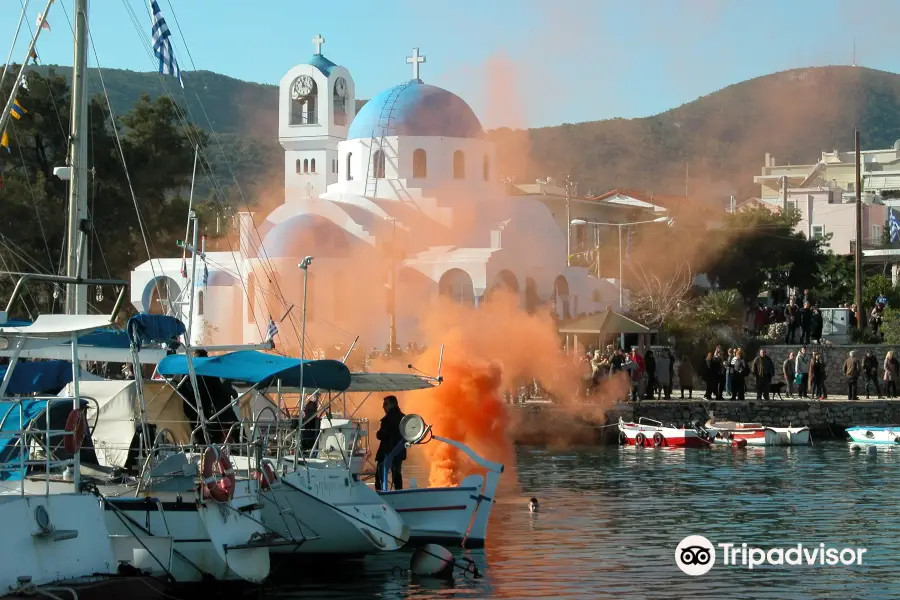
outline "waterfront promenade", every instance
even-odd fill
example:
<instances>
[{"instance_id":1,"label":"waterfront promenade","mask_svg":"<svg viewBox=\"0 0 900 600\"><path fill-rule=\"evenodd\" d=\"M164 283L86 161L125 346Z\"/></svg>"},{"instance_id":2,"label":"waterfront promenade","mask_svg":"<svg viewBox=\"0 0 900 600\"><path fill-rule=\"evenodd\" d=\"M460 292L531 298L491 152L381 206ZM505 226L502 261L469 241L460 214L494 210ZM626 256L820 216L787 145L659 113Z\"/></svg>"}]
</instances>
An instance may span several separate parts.
<instances>
[{"instance_id":1,"label":"waterfront promenade","mask_svg":"<svg viewBox=\"0 0 900 600\"><path fill-rule=\"evenodd\" d=\"M584 443L616 443L619 435L615 425L620 417L626 421L636 421L641 417L680 425L697 421L706 422L712 414L715 419L744 422L757 422L771 426L809 426L814 439L846 439L845 428L857 425L881 425L900 424L900 399L863 399L850 401L845 396L831 396L825 400L776 399L767 401L751 399L742 402L726 400L705 400L702 396L691 399L649 400L601 405L588 402L560 405L544 400L538 399L510 405L514 420L513 434L515 442L523 444Z\"/></svg>"}]
</instances>

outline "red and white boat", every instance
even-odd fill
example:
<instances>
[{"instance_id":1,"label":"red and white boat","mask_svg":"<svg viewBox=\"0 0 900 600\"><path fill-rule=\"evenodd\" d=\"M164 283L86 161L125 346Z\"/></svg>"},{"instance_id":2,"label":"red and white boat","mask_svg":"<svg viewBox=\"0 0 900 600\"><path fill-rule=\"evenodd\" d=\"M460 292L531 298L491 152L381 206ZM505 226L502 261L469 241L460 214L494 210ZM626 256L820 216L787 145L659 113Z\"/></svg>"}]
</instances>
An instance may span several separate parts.
<instances>
[{"instance_id":1,"label":"red and white boat","mask_svg":"<svg viewBox=\"0 0 900 600\"><path fill-rule=\"evenodd\" d=\"M674 425L666 426L661 422L644 417L639 418L637 423L626 422L620 417L618 425L620 434L619 438L622 445L629 445L638 447L707 448L711 446L713 436L701 428L674 427Z\"/></svg>"},{"instance_id":2,"label":"red and white boat","mask_svg":"<svg viewBox=\"0 0 900 600\"><path fill-rule=\"evenodd\" d=\"M703 428L716 436L714 442L718 444L729 444L737 440L745 440L748 446L803 446L811 444L811 436L809 427L773 427L765 426L760 423L716 422L709 420Z\"/></svg>"}]
</instances>

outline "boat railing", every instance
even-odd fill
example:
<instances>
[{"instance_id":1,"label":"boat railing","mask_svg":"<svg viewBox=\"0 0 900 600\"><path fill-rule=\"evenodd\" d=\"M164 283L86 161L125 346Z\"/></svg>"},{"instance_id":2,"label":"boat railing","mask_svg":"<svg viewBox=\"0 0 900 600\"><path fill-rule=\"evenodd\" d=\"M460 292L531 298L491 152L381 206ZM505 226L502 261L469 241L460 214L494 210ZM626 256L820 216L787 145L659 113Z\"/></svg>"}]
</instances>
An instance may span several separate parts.
<instances>
[{"instance_id":1,"label":"boat railing","mask_svg":"<svg viewBox=\"0 0 900 600\"><path fill-rule=\"evenodd\" d=\"M660 427L664 426L662 422L657 420L645 417L641 417L637 420L639 425L650 425Z\"/></svg>"},{"instance_id":2,"label":"boat railing","mask_svg":"<svg viewBox=\"0 0 900 600\"><path fill-rule=\"evenodd\" d=\"M3 399L0 404L18 405L7 410L0 421L0 441L8 440L8 447L19 451L10 453L12 459L0 463L0 481L18 480L19 494L24 496L26 492L25 484L31 474L34 479L34 474L29 472L31 467L43 467L43 479L45 483L45 496L50 494L51 473L60 468L74 467L76 462L75 457L60 460L54 453L66 436L75 435L72 431L51 429L51 408L57 404L73 405L74 398L58 397L42 397L30 396L16 399ZM46 402L44 409L44 427L36 430L31 426L34 422L22 426L26 422L25 403L31 401ZM5 429L6 423L15 410L18 415L19 425L18 429ZM28 457L33 446L41 448L43 459L33 459ZM55 447L51 446L52 440L58 439ZM9 486L3 485L6 489L11 490Z\"/></svg>"}]
</instances>

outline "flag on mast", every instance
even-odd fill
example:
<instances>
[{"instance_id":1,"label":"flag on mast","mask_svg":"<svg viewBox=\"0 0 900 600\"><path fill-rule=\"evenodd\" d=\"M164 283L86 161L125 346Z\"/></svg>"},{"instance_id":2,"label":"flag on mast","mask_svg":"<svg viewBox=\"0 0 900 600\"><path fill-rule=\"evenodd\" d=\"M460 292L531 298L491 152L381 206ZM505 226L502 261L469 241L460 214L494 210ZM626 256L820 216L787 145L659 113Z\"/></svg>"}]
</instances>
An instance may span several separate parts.
<instances>
[{"instance_id":1,"label":"flag on mast","mask_svg":"<svg viewBox=\"0 0 900 600\"><path fill-rule=\"evenodd\" d=\"M184 87L177 61L176 61L170 39L171 33L162 15L157 0L152 0L151 4L152 14L152 31L153 51L159 62L159 73L165 75L171 75L177 78L182 88Z\"/></svg>"},{"instance_id":2,"label":"flag on mast","mask_svg":"<svg viewBox=\"0 0 900 600\"><path fill-rule=\"evenodd\" d=\"M0 147L4 148L11 153L11 150L9 146L9 139L8 132L4 131L0 137Z\"/></svg>"},{"instance_id":3,"label":"flag on mast","mask_svg":"<svg viewBox=\"0 0 900 600\"><path fill-rule=\"evenodd\" d=\"M891 243L897 243L900 238L900 222L897 217L896 213L892 207L889 211L889 217L890 239Z\"/></svg>"},{"instance_id":4,"label":"flag on mast","mask_svg":"<svg viewBox=\"0 0 900 600\"><path fill-rule=\"evenodd\" d=\"M278 329L277 325L272 317L270 315L269 325L268 325L266 342L273 341L274 337L278 334Z\"/></svg>"},{"instance_id":5,"label":"flag on mast","mask_svg":"<svg viewBox=\"0 0 900 600\"><path fill-rule=\"evenodd\" d=\"M42 24L43 13L39 13L37 16L36 25L37 27L45 29L51 32L51 28L48 20L44 20Z\"/></svg>"},{"instance_id":6,"label":"flag on mast","mask_svg":"<svg viewBox=\"0 0 900 600\"><path fill-rule=\"evenodd\" d=\"M20 120L24 114L28 112L19 102L18 99L15 99L11 111L10 116L16 120Z\"/></svg>"},{"instance_id":7,"label":"flag on mast","mask_svg":"<svg viewBox=\"0 0 900 600\"><path fill-rule=\"evenodd\" d=\"M38 59L38 55L35 49L32 49L30 54L30 58L34 61L34 63L38 64L39 60Z\"/></svg>"}]
</instances>

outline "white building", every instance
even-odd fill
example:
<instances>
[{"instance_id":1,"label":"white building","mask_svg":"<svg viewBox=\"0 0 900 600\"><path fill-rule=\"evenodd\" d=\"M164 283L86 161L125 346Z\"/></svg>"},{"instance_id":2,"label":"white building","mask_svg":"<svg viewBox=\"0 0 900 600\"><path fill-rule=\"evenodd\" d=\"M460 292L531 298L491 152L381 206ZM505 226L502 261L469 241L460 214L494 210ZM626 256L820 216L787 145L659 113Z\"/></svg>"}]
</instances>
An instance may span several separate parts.
<instances>
[{"instance_id":1,"label":"white building","mask_svg":"<svg viewBox=\"0 0 900 600\"><path fill-rule=\"evenodd\" d=\"M280 81L278 135L285 152L285 201L263 219L241 214L240 247L231 252L209 252L200 264L195 294L192 338L207 343L255 343L265 337L270 316L280 325L279 346L297 345L303 293L303 273L297 265L306 256L316 257L309 271L307 299L308 333L317 346L349 342L358 334L364 347L386 347L389 337L390 283L396 279L397 343L420 341L419 315L433 295L442 294L475 307L492 288L505 287L519 295L521 306L532 311L549 304L561 318L617 306L618 288L605 280L589 277L587 269L566 266L566 238L545 203L508 193L497 172L494 146L484 139L482 126L470 107L454 93L422 82L418 71L424 59L416 49L407 62L413 65L413 77L376 95L355 115L355 86L350 72L321 55L322 36L314 38L318 50L309 62L292 67ZM158 312L157 289L170 299L170 311L186 319L191 276L182 276L182 258L149 260L132 271L132 301L137 310Z\"/></svg>"}]
</instances>

